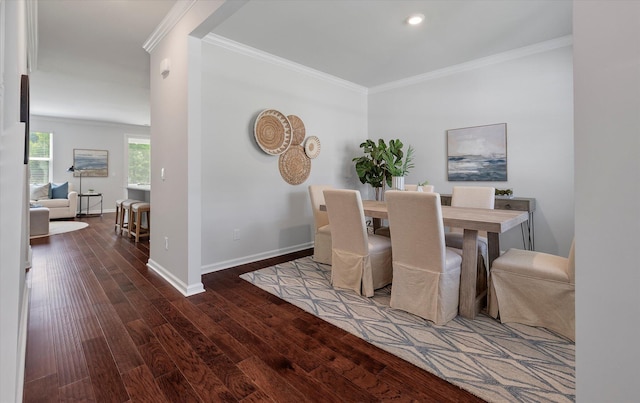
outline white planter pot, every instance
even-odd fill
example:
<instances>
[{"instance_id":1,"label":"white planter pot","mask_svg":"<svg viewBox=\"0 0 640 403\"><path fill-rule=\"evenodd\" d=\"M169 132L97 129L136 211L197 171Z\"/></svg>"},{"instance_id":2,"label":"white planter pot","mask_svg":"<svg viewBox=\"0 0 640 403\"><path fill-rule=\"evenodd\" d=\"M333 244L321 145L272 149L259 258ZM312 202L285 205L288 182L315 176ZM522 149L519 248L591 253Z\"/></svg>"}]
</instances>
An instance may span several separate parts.
<instances>
[{"instance_id":1,"label":"white planter pot","mask_svg":"<svg viewBox=\"0 0 640 403\"><path fill-rule=\"evenodd\" d=\"M404 177L398 177L394 176L393 178L392 176L392 189L397 190L405 190L404 187Z\"/></svg>"}]
</instances>

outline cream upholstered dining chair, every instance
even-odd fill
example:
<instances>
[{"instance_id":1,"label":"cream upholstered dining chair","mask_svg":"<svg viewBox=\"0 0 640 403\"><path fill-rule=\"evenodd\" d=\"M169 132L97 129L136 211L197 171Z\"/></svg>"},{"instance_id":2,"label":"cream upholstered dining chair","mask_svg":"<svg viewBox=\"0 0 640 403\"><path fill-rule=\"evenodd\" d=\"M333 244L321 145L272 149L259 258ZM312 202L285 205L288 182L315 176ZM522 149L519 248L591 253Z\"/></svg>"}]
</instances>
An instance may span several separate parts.
<instances>
[{"instance_id":1,"label":"cream upholstered dining chair","mask_svg":"<svg viewBox=\"0 0 640 403\"><path fill-rule=\"evenodd\" d=\"M443 325L455 317L458 311L461 263L462 259L460 255L445 246L444 231L440 195L436 193L391 191L386 194L389 223L393 234L391 238L393 254L393 280L390 307L400 309L430 320L439 325Z\"/></svg>"},{"instance_id":2,"label":"cream upholstered dining chair","mask_svg":"<svg viewBox=\"0 0 640 403\"><path fill-rule=\"evenodd\" d=\"M314 253L312 259L318 263L331 264L331 250L332 246L331 239L331 233L327 211L320 211L320 205L325 204L325 201L323 191L327 189L332 189L333 187L329 185L310 185L308 189L310 197L312 209L314 217L315 226L314 245Z\"/></svg>"},{"instance_id":3,"label":"cream upholstered dining chair","mask_svg":"<svg viewBox=\"0 0 640 403\"><path fill-rule=\"evenodd\" d=\"M405 184L405 191L413 191L430 192L434 192L434 186L432 185L425 185L409 184Z\"/></svg>"},{"instance_id":4,"label":"cream upholstered dining chair","mask_svg":"<svg viewBox=\"0 0 640 403\"><path fill-rule=\"evenodd\" d=\"M495 318L499 316L502 323L514 322L534 326L545 327L575 341L575 242L573 240L568 258L540 252L511 248L493 262L490 274L490 282L491 290L489 302L489 314Z\"/></svg>"},{"instance_id":5,"label":"cream upholstered dining chair","mask_svg":"<svg viewBox=\"0 0 640 403\"><path fill-rule=\"evenodd\" d=\"M434 185L424 185L420 186L416 184L405 184L405 191L431 192L434 192ZM384 226L377 229L375 233L378 235L389 237L391 236L390 230L388 226Z\"/></svg>"},{"instance_id":6,"label":"cream upholstered dining chair","mask_svg":"<svg viewBox=\"0 0 640 403\"><path fill-rule=\"evenodd\" d=\"M452 207L482 208L487 209L494 209L495 201L495 187L469 186L454 186L452 191L451 204ZM487 286L488 270L488 244L486 232L480 231L478 234L478 258L477 281L478 292L485 290ZM463 230L459 228L451 228L445 235L445 241L447 246L453 248L462 256L463 240Z\"/></svg>"},{"instance_id":7,"label":"cream upholstered dining chair","mask_svg":"<svg viewBox=\"0 0 640 403\"><path fill-rule=\"evenodd\" d=\"M325 190L324 195L331 229L332 245L332 263L331 282L334 287L350 289L361 295L372 297L375 290L391 283L392 275L391 242L389 238L367 233L363 208L360 193L354 190L334 189L336 190Z\"/></svg>"}]
</instances>

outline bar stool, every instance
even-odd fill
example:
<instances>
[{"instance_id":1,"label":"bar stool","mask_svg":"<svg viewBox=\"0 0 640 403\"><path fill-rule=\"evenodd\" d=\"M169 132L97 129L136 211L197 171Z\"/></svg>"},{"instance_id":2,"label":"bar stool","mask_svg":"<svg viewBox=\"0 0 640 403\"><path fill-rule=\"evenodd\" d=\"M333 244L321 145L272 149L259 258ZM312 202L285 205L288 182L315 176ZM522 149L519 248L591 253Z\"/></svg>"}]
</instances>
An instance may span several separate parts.
<instances>
[{"instance_id":1,"label":"bar stool","mask_svg":"<svg viewBox=\"0 0 640 403\"><path fill-rule=\"evenodd\" d=\"M119 230L121 225L120 214L120 212L122 208L122 203L127 199L120 199L116 200L116 206L115 225L115 229L114 227L116 234Z\"/></svg>"},{"instance_id":2,"label":"bar stool","mask_svg":"<svg viewBox=\"0 0 640 403\"><path fill-rule=\"evenodd\" d=\"M131 209L130 218L130 224L129 235L135 238L135 242L138 243L141 237L150 237L150 203L144 202L140 202L132 205ZM146 227L143 226L143 215L146 216Z\"/></svg>"},{"instance_id":3,"label":"bar stool","mask_svg":"<svg viewBox=\"0 0 640 403\"><path fill-rule=\"evenodd\" d=\"M131 207L137 203L141 203L142 201L134 199L126 199L121 203L120 214L120 235L123 235L123 231L129 233L129 229L131 225ZM125 222L125 218L128 220Z\"/></svg>"}]
</instances>

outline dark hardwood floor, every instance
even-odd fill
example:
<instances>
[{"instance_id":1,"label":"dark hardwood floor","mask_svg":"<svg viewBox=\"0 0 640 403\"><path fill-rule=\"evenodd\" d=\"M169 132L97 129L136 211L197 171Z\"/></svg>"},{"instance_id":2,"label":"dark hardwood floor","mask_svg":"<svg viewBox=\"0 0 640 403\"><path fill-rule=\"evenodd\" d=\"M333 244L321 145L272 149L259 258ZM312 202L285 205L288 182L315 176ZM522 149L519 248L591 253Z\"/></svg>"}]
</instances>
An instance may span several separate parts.
<instances>
[{"instance_id":1,"label":"dark hardwood floor","mask_svg":"<svg viewBox=\"0 0 640 403\"><path fill-rule=\"evenodd\" d=\"M114 216L113 212L102 217L82 218L91 225L83 230L32 240L33 266L28 275L31 286L24 397L25 402L83 401L118 402L173 402L250 401L317 402L375 401L474 402L482 400L275 297L238 278L239 274L310 254L310 250L241 266L203 276L206 292L186 298L146 266L150 249L147 240L138 244L116 235L113 228Z\"/></svg>"}]
</instances>

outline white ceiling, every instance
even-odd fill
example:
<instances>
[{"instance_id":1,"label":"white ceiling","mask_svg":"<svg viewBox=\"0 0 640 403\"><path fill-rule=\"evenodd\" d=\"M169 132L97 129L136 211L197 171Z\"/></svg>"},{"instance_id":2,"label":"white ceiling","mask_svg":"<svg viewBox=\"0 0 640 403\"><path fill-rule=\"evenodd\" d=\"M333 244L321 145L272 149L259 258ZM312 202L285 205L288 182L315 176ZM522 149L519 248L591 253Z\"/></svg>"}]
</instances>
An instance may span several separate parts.
<instances>
[{"instance_id":1,"label":"white ceiling","mask_svg":"<svg viewBox=\"0 0 640 403\"><path fill-rule=\"evenodd\" d=\"M568 0L424 0L420 1L386 0L251 0L213 30L215 34L369 88L461 63L572 34L572 2ZM142 45L174 4L176 0L97 0L87 1L39 0L39 46L37 70L32 73L32 114L69 117L149 125L149 58ZM413 12L426 15L426 23L417 27L408 26L404 19Z\"/></svg>"}]
</instances>

